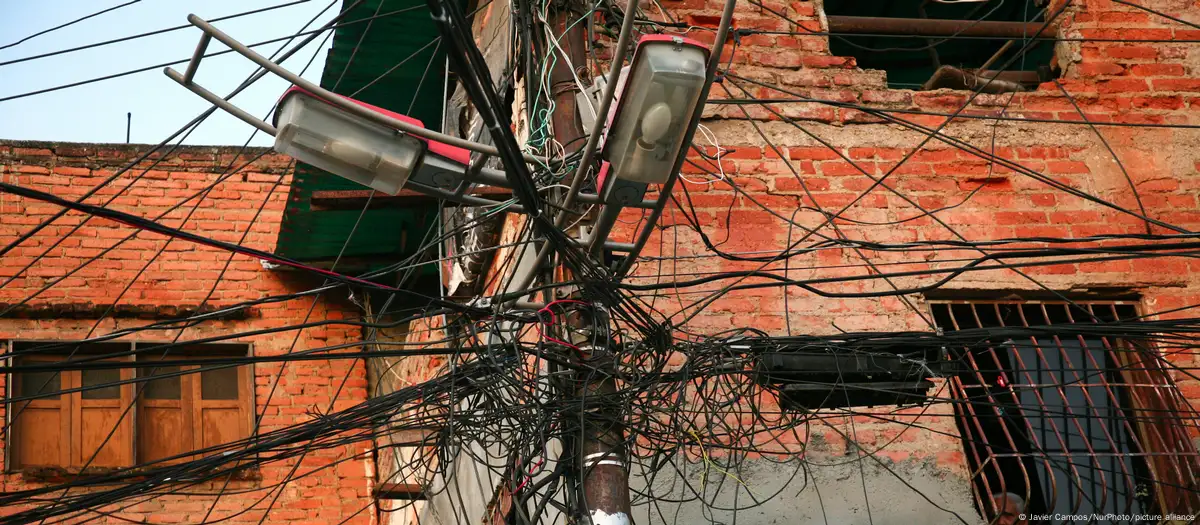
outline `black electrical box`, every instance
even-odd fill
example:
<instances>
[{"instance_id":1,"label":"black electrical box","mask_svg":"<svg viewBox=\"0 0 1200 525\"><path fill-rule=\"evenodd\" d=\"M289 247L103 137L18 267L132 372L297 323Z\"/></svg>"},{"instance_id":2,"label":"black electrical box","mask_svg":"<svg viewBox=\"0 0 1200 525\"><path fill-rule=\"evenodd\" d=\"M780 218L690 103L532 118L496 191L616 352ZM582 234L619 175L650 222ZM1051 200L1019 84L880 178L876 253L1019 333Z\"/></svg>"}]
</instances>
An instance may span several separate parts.
<instances>
[{"instance_id":1,"label":"black electrical box","mask_svg":"<svg viewBox=\"0 0 1200 525\"><path fill-rule=\"evenodd\" d=\"M788 410L807 410L895 405L919 405L928 401L933 377L943 377L953 371L953 365L941 348L904 349L900 352L873 351L863 352L839 348L816 349L811 347L803 349L781 349L762 352L757 357L755 371L758 382L774 387L779 392L781 407Z\"/></svg>"}]
</instances>

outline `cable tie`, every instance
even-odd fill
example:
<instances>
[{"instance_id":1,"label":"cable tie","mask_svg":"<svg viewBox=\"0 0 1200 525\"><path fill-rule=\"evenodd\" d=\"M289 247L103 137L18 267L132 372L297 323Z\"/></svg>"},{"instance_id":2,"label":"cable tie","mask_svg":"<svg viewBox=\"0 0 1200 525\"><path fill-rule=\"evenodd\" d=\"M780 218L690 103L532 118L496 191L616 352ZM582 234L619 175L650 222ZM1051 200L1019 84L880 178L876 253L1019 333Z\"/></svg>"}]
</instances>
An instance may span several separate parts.
<instances>
[{"instance_id":1,"label":"cable tie","mask_svg":"<svg viewBox=\"0 0 1200 525\"><path fill-rule=\"evenodd\" d=\"M618 455L611 452L602 452L585 455L582 467L587 468L604 465L616 466L623 469L627 469L627 463Z\"/></svg>"}]
</instances>

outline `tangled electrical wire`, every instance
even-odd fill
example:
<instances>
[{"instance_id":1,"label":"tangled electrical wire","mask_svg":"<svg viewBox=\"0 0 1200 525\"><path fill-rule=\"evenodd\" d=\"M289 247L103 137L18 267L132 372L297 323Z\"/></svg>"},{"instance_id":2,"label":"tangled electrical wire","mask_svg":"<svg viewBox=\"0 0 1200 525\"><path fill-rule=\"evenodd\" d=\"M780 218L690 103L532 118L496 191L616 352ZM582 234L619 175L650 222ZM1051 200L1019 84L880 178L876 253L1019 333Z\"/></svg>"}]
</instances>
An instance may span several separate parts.
<instances>
[{"instance_id":1,"label":"tangled electrical wire","mask_svg":"<svg viewBox=\"0 0 1200 525\"><path fill-rule=\"evenodd\" d=\"M742 120L801 189L783 209L771 209L780 196L740 170L737 151L715 124L704 128L670 201L668 225L634 214L626 232L655 232L656 252L590 254L569 230L590 220L595 204L576 203L572 188L601 191L595 168L584 164L587 134L560 141L555 117L563 90L590 92L628 21L636 34L708 35L714 29L686 24L656 0L645 6L601 0L581 6L523 0L509 4L505 63L497 77L468 31L482 1L469 14L434 0L427 6L444 33L439 41L473 110L472 140L491 135L513 197L490 206L440 208L440 223L424 233L413 256L358 275L291 259L164 221L168 213L201 205L209 192L249 166L230 164L216 180L158 217L145 217L85 200L128 173L133 187L175 147L212 109L75 200L1 180L0 191L63 210L5 242L0 258L39 235L59 237L0 285L14 284L95 216L135 229L133 234L3 309L0 318L18 310L140 232L285 267L323 283L297 292L209 306L225 269L199 307L178 317L102 330L98 322L79 340L7 349L9 377L138 367L138 374L114 381L57 389L55 396L132 384L136 399L152 381L241 367L279 365L254 416L261 421L289 365L363 361L377 378L367 399L339 405L351 368L326 406L311 406L296 422L227 442L128 466L81 468L86 475L8 490L0 496L1 524L121 520L139 504L179 495L213 498L199 523L217 523L259 513L265 521L288 486L347 462L376 461L379 487L415 483L441 523L478 522L480 508L511 523L536 524L588 519L580 511L592 506L586 482L602 464L627 471L630 497L651 522L674 522L689 505L714 522L812 490L827 522L838 510L824 505L819 486L848 469L860 478L869 522L868 474L898 481L949 523L999 519L992 494L1014 494L1037 511L1183 512L1200 508L1200 461L1191 440L1200 420L1178 383L1196 381L1197 303L1145 314L1105 308L1043 282L1040 270L1053 267L1175 260L1194 266L1200 247L1192 228L1150 214L1123 164L1136 209L997 153L995 125L986 147L944 132L955 118L1033 124L1051 120L971 112L984 87L979 85L954 112L884 109L819 96L734 67L744 39L755 34L828 37L763 4L752 2L790 31L735 30L711 104ZM899 168L933 142L1001 170L1145 228L1069 237L1038 233L974 239L939 216L979 198L981 183L956 204L930 205L906 193ZM926 325L903 331L793 335L791 312L797 290L830 300L894 301ZM877 174L784 105L813 105L857 112L921 138ZM966 504L914 487L895 456L921 456L916 436L951 438L964 453L971 496ZM825 147L867 180L852 198L821 206L814 183L778 144L782 129ZM1032 309L998 300L965 306L950 299L921 310L916 300L987 272L1012 276L1047 299ZM306 38L278 56L280 62L325 33L422 8L388 10L357 0L321 29L296 32ZM198 344L293 337L285 353L197 358L184 350ZM781 250L774 238L751 251L736 237L738 211L761 211L788 230ZM473 300L457 301L418 290L419 270L449 265L464 273ZM309 304L304 320L268 328L229 328L258 307ZM735 297L763 301L769 292L782 293L786 333L754 324L765 305L734 306ZM907 218L851 215L873 190L914 210ZM358 318L311 319L319 300L348 295L363 310ZM329 328L362 331L362 341L297 345L305 331ZM917 223L941 229L937 235L887 242L870 231ZM9 394L6 441L22 411L49 394ZM343 509L342 524L370 511L415 511L415 503L380 504L368 497L356 511ZM82 350L86 345L165 336L172 340L100 353ZM553 260L532 284L515 282L523 258ZM1039 39L1014 40L1000 71L1015 65ZM1115 159L1098 127L1124 124L1091 122L1061 82L1056 85ZM48 227L70 210L88 218L65 233ZM1068 1L1045 7L1040 20L1048 27L1074 6ZM508 235L491 232L515 208L527 215ZM241 509L216 511L218 500L249 494ZM712 189L729 192L725 213L712 212ZM1118 4L1195 28L1165 13L1118 0ZM184 331L218 325L221 333L184 339ZM528 120L513 122L507 107L519 101ZM51 363L28 359L46 353L67 356ZM583 54L568 34L585 34ZM526 163L524 153L538 153L546 162ZM937 126L909 116L942 117ZM1194 124L1145 124L1189 130Z\"/></svg>"}]
</instances>

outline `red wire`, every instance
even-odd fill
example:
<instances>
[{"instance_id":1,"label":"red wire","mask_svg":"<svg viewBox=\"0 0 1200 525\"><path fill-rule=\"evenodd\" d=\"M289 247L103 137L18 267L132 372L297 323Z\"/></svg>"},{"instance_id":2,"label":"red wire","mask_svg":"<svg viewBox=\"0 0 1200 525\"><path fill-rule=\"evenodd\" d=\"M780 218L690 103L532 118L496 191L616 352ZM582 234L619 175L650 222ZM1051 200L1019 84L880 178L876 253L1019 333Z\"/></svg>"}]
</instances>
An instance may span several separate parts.
<instances>
[{"instance_id":1,"label":"red wire","mask_svg":"<svg viewBox=\"0 0 1200 525\"><path fill-rule=\"evenodd\" d=\"M587 306L591 306L591 304L586 302L572 299L559 299L551 302L536 312L540 313L544 312L550 315L550 320L540 322L536 327L540 337L547 341L565 346L582 353L582 349L575 345L546 335L542 330L540 325L543 324L549 326L557 322L557 318L553 311L549 308L557 304L572 303Z\"/></svg>"},{"instance_id":2,"label":"red wire","mask_svg":"<svg viewBox=\"0 0 1200 525\"><path fill-rule=\"evenodd\" d=\"M514 493L522 489L532 478L532 473L541 466L544 462L544 458L540 459L534 464L526 475L524 480L514 489Z\"/></svg>"},{"instance_id":3,"label":"red wire","mask_svg":"<svg viewBox=\"0 0 1200 525\"><path fill-rule=\"evenodd\" d=\"M541 310L548 310L552 306L556 304L565 303L569 303L580 304L586 306L592 306L591 303L586 302L572 299L561 299L550 302Z\"/></svg>"}]
</instances>

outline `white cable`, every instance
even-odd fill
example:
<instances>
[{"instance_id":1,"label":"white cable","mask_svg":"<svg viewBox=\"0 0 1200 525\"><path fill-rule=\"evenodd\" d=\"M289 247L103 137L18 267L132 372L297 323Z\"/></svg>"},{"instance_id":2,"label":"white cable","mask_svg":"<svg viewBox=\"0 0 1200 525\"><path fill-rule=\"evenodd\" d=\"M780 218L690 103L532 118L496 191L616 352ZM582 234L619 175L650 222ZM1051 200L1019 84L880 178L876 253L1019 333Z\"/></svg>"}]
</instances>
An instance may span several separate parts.
<instances>
[{"instance_id":1,"label":"white cable","mask_svg":"<svg viewBox=\"0 0 1200 525\"><path fill-rule=\"evenodd\" d=\"M566 63L577 86L581 92L585 93L587 92L580 78L577 73L574 65L565 51L560 46L557 38L552 38L548 39L558 51ZM596 114L596 109L590 96L585 98L593 114Z\"/></svg>"},{"instance_id":2,"label":"white cable","mask_svg":"<svg viewBox=\"0 0 1200 525\"><path fill-rule=\"evenodd\" d=\"M578 224L591 213L595 205L590 205L587 210L585 210L575 222L563 229L563 231L568 231L572 228ZM566 187L569 189L569 186Z\"/></svg>"},{"instance_id":3,"label":"white cable","mask_svg":"<svg viewBox=\"0 0 1200 525\"><path fill-rule=\"evenodd\" d=\"M681 172L678 176L686 182L697 185L709 185L726 180L727 176L723 168L722 157L727 150L721 147L715 133L702 124L698 124L698 129L715 149L716 164L720 175L713 179L705 181L694 181L688 178Z\"/></svg>"}]
</instances>

